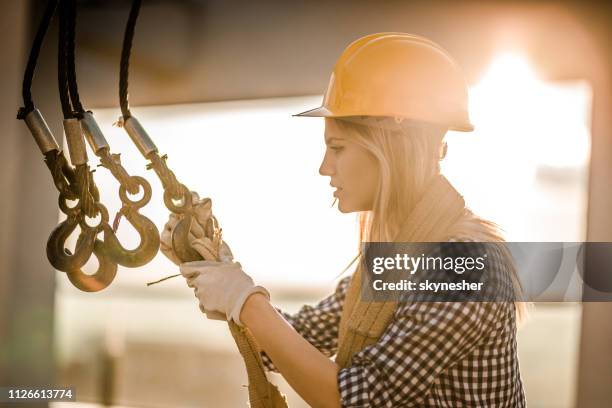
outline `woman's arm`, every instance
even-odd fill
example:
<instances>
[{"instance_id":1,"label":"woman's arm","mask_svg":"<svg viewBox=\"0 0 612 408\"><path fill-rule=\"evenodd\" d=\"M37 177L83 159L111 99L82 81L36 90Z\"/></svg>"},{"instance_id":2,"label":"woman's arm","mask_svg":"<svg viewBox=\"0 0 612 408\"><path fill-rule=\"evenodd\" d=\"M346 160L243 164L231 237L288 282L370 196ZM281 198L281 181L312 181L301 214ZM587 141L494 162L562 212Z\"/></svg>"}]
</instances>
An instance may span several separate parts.
<instances>
[{"instance_id":1,"label":"woman's arm","mask_svg":"<svg viewBox=\"0 0 612 408\"><path fill-rule=\"evenodd\" d=\"M179 265L181 273L187 280L188 286L193 288L201 310L209 316L221 314L237 323L248 327L261 347L290 385L313 407L340 407L340 398L337 382L338 366L308 341L309 337L318 340L324 344L329 343L327 335L320 336L321 332L327 332L329 324L339 318L335 313L326 314L341 307L334 294L328 302L323 302L317 310L321 313L298 313L298 320L309 319L310 330L302 330L310 333L306 338L299 334L269 302L269 294L263 287L255 286L252 279L242 270L242 266L236 262L195 261ZM337 297L341 299L344 285L339 285L336 291ZM316 310L306 307L307 311ZM325 347L325 351L333 347Z\"/></svg>"},{"instance_id":2,"label":"woman's arm","mask_svg":"<svg viewBox=\"0 0 612 408\"><path fill-rule=\"evenodd\" d=\"M314 305L306 304L301 307L297 313L288 313L281 310L275 306L275 308L285 320L292 326L295 331L324 355L330 357L337 353L337 344L339 323L344 301L350 280L350 275L339 281L333 293L328 296ZM267 370L278 372L270 358L265 352L261 353L263 363Z\"/></svg>"},{"instance_id":3,"label":"woman's arm","mask_svg":"<svg viewBox=\"0 0 612 408\"><path fill-rule=\"evenodd\" d=\"M240 319L249 329L261 347L272 360L278 370L297 393L310 405L314 407L340 407L340 398L337 381L339 367L296 332L289 323L288 324L263 294L255 293L247 299L240 314Z\"/></svg>"}]
</instances>

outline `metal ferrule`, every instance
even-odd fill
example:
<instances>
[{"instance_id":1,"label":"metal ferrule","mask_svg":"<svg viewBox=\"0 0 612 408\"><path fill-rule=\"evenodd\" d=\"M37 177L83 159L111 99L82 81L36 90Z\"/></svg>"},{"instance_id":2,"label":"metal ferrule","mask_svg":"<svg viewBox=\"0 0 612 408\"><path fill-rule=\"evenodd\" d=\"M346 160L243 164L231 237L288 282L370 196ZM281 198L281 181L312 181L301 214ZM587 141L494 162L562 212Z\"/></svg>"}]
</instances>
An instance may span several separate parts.
<instances>
[{"instance_id":1,"label":"metal ferrule","mask_svg":"<svg viewBox=\"0 0 612 408\"><path fill-rule=\"evenodd\" d=\"M45 154L53 150L59 150L58 145L52 133L42 115L38 109L35 109L26 115L25 121L41 152Z\"/></svg>"},{"instance_id":2,"label":"metal ferrule","mask_svg":"<svg viewBox=\"0 0 612 408\"><path fill-rule=\"evenodd\" d=\"M158 150L154 143L147 133L135 117L132 116L123 122L123 126L132 140L133 142L144 157L148 157L149 153L157 152Z\"/></svg>"},{"instance_id":3,"label":"metal ferrule","mask_svg":"<svg viewBox=\"0 0 612 408\"><path fill-rule=\"evenodd\" d=\"M71 118L67 119L64 119L63 124L70 155L71 162L75 166L86 164L88 160L85 143L83 139L81 124L77 118Z\"/></svg>"},{"instance_id":4,"label":"metal ferrule","mask_svg":"<svg viewBox=\"0 0 612 408\"><path fill-rule=\"evenodd\" d=\"M91 112L84 112L81 120L81 124L82 130L90 146L97 156L102 149L109 149L109 145L93 116Z\"/></svg>"}]
</instances>

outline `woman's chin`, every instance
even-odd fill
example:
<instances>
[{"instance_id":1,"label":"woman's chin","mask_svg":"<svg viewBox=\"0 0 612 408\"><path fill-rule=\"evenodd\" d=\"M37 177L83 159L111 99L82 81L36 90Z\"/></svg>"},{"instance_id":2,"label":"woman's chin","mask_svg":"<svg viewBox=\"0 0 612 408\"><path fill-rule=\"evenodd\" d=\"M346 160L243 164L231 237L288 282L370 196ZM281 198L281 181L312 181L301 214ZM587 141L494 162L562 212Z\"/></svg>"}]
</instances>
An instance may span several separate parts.
<instances>
[{"instance_id":1,"label":"woman's chin","mask_svg":"<svg viewBox=\"0 0 612 408\"><path fill-rule=\"evenodd\" d=\"M343 200L339 200L338 203L338 209L340 212L345 214L350 213L357 211L356 209L351 207L351 206L346 204L341 201Z\"/></svg>"},{"instance_id":2,"label":"woman's chin","mask_svg":"<svg viewBox=\"0 0 612 408\"><path fill-rule=\"evenodd\" d=\"M337 197L337 204L338 210L342 213L351 213L367 211L371 211L372 205L368 203L359 201L352 200L347 200L346 196L341 198Z\"/></svg>"}]
</instances>

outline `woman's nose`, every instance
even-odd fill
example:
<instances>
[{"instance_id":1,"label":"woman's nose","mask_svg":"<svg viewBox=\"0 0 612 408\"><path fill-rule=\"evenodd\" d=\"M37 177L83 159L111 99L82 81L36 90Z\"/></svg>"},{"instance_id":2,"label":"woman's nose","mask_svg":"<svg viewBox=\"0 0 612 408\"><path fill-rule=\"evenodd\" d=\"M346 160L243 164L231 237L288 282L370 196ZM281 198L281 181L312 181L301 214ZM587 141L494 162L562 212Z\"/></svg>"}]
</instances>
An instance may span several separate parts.
<instances>
[{"instance_id":1,"label":"woman's nose","mask_svg":"<svg viewBox=\"0 0 612 408\"><path fill-rule=\"evenodd\" d=\"M319 174L323 176L331 176L333 175L333 171L332 166L330 162L328 153L326 152L319 168Z\"/></svg>"}]
</instances>

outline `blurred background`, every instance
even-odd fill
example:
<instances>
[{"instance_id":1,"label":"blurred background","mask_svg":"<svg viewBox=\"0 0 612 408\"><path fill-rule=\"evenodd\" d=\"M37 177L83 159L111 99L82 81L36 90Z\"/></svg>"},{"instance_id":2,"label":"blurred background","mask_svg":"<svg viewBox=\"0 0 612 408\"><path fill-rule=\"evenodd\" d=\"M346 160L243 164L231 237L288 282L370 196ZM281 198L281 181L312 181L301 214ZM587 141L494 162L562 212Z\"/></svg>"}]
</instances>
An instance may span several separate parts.
<instances>
[{"instance_id":1,"label":"blurred background","mask_svg":"<svg viewBox=\"0 0 612 408\"><path fill-rule=\"evenodd\" d=\"M130 71L130 102L134 113L149 132L182 183L210 198L232 251L255 280L270 289L274 304L290 313L329 294L357 250L356 218L330 207L333 199L328 179L317 175L324 149L322 120L290 116L319 104L335 60L352 40L375 31L404 31L429 37L447 49L464 69L470 88L470 112L476 131L468 134L448 133L449 150L442 169L476 213L501 225L509 241L612 241L612 99L610 6L595 2L451 1L403 2L345 1L144 1L136 32ZM60 220L56 192L40 153L23 123L15 120L25 60L46 1L1 2L0 7L2 64L0 109L2 137L0 236L0 385L53 384L76 387L78 402L84 406L168 407L231 407L247 405L246 375L226 325L203 318L191 291L179 277L147 288L146 283L178 272L176 267L160 254L149 265L133 269L120 268L114 283L100 293L82 293L48 264L45 254L46 237ZM606 303L537 303L528 321L518 330L519 359L528 402L531 407L612 407L612 305ZM169 214L162 203L160 183L122 130L112 126L118 116L118 72L121 43L130 1L78 1L77 67L80 95L86 108L92 109L114 152L119 152L127 172L147 177L154 190L153 200L141 211L162 228ZM56 82L56 23L43 47L33 86L34 99L57 137L62 134ZM94 173L102 199L113 215L120 207L116 183L104 167ZM137 234L123 221L117 236L130 247L137 247ZM278 376L272 375L294 407L307 406ZM96 270L95 257L84 269Z\"/></svg>"}]
</instances>

